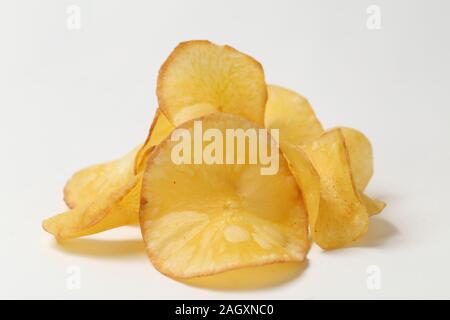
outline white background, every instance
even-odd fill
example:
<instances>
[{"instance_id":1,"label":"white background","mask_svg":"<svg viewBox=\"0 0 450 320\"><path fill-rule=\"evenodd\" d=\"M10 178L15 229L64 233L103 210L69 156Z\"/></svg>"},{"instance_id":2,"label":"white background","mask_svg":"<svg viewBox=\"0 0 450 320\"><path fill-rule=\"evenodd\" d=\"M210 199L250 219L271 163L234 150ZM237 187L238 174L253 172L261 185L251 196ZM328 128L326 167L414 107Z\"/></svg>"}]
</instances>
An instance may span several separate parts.
<instances>
[{"instance_id":1,"label":"white background","mask_svg":"<svg viewBox=\"0 0 450 320\"><path fill-rule=\"evenodd\" d=\"M401 298L450 298L450 231L449 189L450 167L450 85L450 1L355 0L339 1L119 1L103 0L5 1L0 1L0 208L1 220L0 243L0 298L232 298L236 299ZM367 193L388 202L388 206L381 216L372 219L368 235L351 248L326 252L313 245L306 267L262 270L261 279L275 273L281 277L274 283L236 284L248 276L225 280L234 290L217 284L184 284L164 277L151 266L144 252L138 228L123 228L58 246L41 228L42 219L65 210L61 190L72 173L84 166L118 157L144 140L156 107L155 82L159 67L178 42L192 39L208 39L220 44L229 44L255 57L264 65L268 82L290 87L308 97L326 127L345 125L360 129L370 137L374 146L376 171ZM71 3L80 6L82 17L81 30L68 30L66 9ZM368 30L366 8L373 3L381 7L381 30ZM367 285L367 268L373 265L380 269L381 289L372 291ZM70 291L66 285L70 265L80 269L81 288Z\"/></svg>"}]
</instances>

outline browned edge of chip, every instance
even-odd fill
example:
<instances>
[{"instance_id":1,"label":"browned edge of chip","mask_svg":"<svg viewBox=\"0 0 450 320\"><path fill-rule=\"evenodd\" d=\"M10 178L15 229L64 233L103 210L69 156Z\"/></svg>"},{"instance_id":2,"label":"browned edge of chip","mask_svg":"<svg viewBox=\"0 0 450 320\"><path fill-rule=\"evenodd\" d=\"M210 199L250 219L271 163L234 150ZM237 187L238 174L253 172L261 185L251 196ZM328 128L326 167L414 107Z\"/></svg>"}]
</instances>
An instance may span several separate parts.
<instances>
[{"instance_id":1,"label":"browned edge of chip","mask_svg":"<svg viewBox=\"0 0 450 320\"><path fill-rule=\"evenodd\" d=\"M259 262L243 264L236 266L229 266L216 269L214 272L200 272L187 276L179 276L167 271L162 268L159 260L148 248L145 238L144 229L143 227L145 223L144 218L144 208L148 203L147 199L143 199L144 189L144 184L143 182L141 193L141 198L139 214L139 218L142 237L145 244L145 249L148 257L152 265L161 273L171 278L175 279L184 280L215 275L221 273L239 269L269 265L280 263L293 262L304 263L307 259L307 255L312 245L309 233L309 229L307 226L308 240L303 247L303 254L301 258L295 259L277 259L270 262ZM220 112L216 112L188 121L176 127L182 129L188 129L191 122L195 120L199 120L203 121L206 118L219 114L224 114L230 117L234 117L254 124L256 128L262 128L262 126L237 115ZM170 136L164 139L161 143L153 148L146 163L146 168L150 167L156 157L164 146L170 142ZM288 163L280 149L280 155L286 162L286 166ZM306 222L308 226L308 216L306 212ZM144 183L146 174L144 171L143 181ZM305 204L302 204L305 210Z\"/></svg>"},{"instance_id":2,"label":"browned edge of chip","mask_svg":"<svg viewBox=\"0 0 450 320\"><path fill-rule=\"evenodd\" d=\"M186 41L180 42L170 54L161 66L158 73L157 82L156 94L158 99L159 108L169 121L174 125L169 114L164 110L167 108L164 100L161 94L161 87L162 79L165 78L168 67L171 63L178 55L179 51L192 44L205 44L219 46L208 40L190 40ZM261 71L265 78L264 70L262 64L251 56L238 50L231 46L227 45L222 45L223 48L232 52L241 54L245 56L255 63ZM268 99L268 91L266 87L265 93L264 104L264 109ZM264 111L262 114L262 125L264 122Z\"/></svg>"}]
</instances>

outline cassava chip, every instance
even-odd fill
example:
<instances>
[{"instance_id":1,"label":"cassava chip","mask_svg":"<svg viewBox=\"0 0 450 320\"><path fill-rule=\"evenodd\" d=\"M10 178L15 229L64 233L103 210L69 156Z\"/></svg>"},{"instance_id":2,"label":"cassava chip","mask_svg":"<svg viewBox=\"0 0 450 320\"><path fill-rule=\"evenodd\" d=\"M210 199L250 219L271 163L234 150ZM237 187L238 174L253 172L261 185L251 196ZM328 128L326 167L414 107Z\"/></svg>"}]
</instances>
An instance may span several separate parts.
<instances>
[{"instance_id":1,"label":"cassava chip","mask_svg":"<svg viewBox=\"0 0 450 320\"><path fill-rule=\"evenodd\" d=\"M264 143L271 146L271 151L277 152L279 163L278 171L271 175L261 175L263 164L259 161L255 163L235 164L200 163L194 164L174 162L173 155L174 149L178 152L180 140L171 141L174 136L193 138L200 122L205 135L211 128L216 138L203 145L203 155L220 137L226 137L226 129L256 130L257 125L234 115L222 113L214 113L194 121L187 122L173 132L172 138L167 139L155 148L148 161L143 180L140 219L141 227L148 254L153 264L160 272L175 278L189 278L214 274L237 268L273 263L304 260L309 247L307 215L304 208L301 194L285 160L272 143L270 136L266 136ZM214 154L220 154L224 157L232 152L234 157L239 150L225 142L215 148ZM245 154L249 156L250 144L249 140L245 145ZM191 144L199 143L196 139Z\"/></svg>"},{"instance_id":2,"label":"cassava chip","mask_svg":"<svg viewBox=\"0 0 450 320\"><path fill-rule=\"evenodd\" d=\"M320 178L318 174L305 151L300 146L287 143L282 143L280 147L288 163L290 169L297 182L301 191L303 200L308 213L308 217L310 225L314 225L319 213L320 199L321 198L320 191Z\"/></svg>"},{"instance_id":3,"label":"cassava chip","mask_svg":"<svg viewBox=\"0 0 450 320\"><path fill-rule=\"evenodd\" d=\"M268 92L269 95L265 112L265 127L280 130L281 149L284 145L293 145L300 146L319 137L325 131L315 114L307 99L296 93L288 89L273 85L268 85ZM348 151L350 162L350 166L357 190L362 193L368 184L373 173L373 161L372 148L368 139L360 132L354 129L341 127L341 129ZM364 196L364 203L370 215L380 212L385 206L383 202ZM290 167L295 167L296 162L293 158L290 162ZM290 150L283 150L287 159L289 160L290 155L286 153ZM290 148L292 152L297 153Z\"/></svg>"},{"instance_id":4,"label":"cassava chip","mask_svg":"<svg viewBox=\"0 0 450 320\"><path fill-rule=\"evenodd\" d=\"M238 115L262 125L264 120L264 110L267 99L267 91L263 69L260 63L249 56L240 52L229 46L219 46L207 41L187 41L179 44L170 55L160 69L157 84L157 94L160 107L164 113L173 124L178 125L189 120L214 111L219 111Z\"/></svg>"},{"instance_id":5,"label":"cassava chip","mask_svg":"<svg viewBox=\"0 0 450 320\"><path fill-rule=\"evenodd\" d=\"M351 128L339 127L344 137L345 143L348 151L350 164L351 169L356 188L360 193L363 204L366 206L369 216L376 214L382 211L386 205L385 203L379 200L371 198L364 194L364 191L370 180L373 174L373 156L371 144L367 137L357 130Z\"/></svg>"},{"instance_id":6,"label":"cassava chip","mask_svg":"<svg viewBox=\"0 0 450 320\"><path fill-rule=\"evenodd\" d=\"M365 206L369 216L372 216L377 214L381 212L386 206L386 204L382 201L368 197L367 195L361 192L360 195L362 201Z\"/></svg>"},{"instance_id":7,"label":"cassava chip","mask_svg":"<svg viewBox=\"0 0 450 320\"><path fill-rule=\"evenodd\" d=\"M154 146L160 143L170 132L173 128L163 114L157 111L146 142L143 146L137 148L122 158L103 164L96 165L79 171L70 179L65 188L65 200L72 205L70 211L55 216L44 221L43 225L44 229L52 234L59 240L65 240L79 237L138 222L140 198L141 178L145 162Z\"/></svg>"},{"instance_id":8,"label":"cassava chip","mask_svg":"<svg viewBox=\"0 0 450 320\"><path fill-rule=\"evenodd\" d=\"M304 149L310 157L320 177L321 187L321 197L319 213L316 219L310 222L312 236L315 242L321 247L325 249L331 249L341 247L347 245L356 240L366 233L368 226L368 213L353 182L352 174L349 162L349 158L343 135L340 129L336 129L325 132L317 139L304 145Z\"/></svg>"},{"instance_id":9,"label":"cassava chip","mask_svg":"<svg viewBox=\"0 0 450 320\"><path fill-rule=\"evenodd\" d=\"M160 110L159 108L156 112L155 117L151 126L149 133L145 142L138 152L135 159L135 173L137 174L143 172L144 168L145 161L148 157L148 154L150 150L164 140L170 133L174 128L173 126Z\"/></svg>"},{"instance_id":10,"label":"cassava chip","mask_svg":"<svg viewBox=\"0 0 450 320\"><path fill-rule=\"evenodd\" d=\"M316 116L307 99L292 91L278 86L268 85L268 99L265 112L265 128L272 128L280 130L280 139L284 142L296 145L301 144L317 137L324 131L322 126Z\"/></svg>"},{"instance_id":11,"label":"cassava chip","mask_svg":"<svg viewBox=\"0 0 450 320\"><path fill-rule=\"evenodd\" d=\"M144 144L134 149L122 158L108 162L91 166L76 172L66 184L64 191L64 199L67 205L72 209L83 204L88 204L98 197L109 195L121 188L132 178L137 174L142 172L146 156L151 148L158 144L165 138L166 138L173 129L173 127L166 117L158 109L156 113L147 138Z\"/></svg>"},{"instance_id":12,"label":"cassava chip","mask_svg":"<svg viewBox=\"0 0 450 320\"><path fill-rule=\"evenodd\" d=\"M132 178L116 191L106 195L98 195L94 200L87 204L83 204L69 211L44 220L43 227L46 231L54 235L56 239L60 241L89 235L101 232L110 229L138 222L140 192L142 180L142 175Z\"/></svg>"},{"instance_id":13,"label":"cassava chip","mask_svg":"<svg viewBox=\"0 0 450 320\"><path fill-rule=\"evenodd\" d=\"M357 130L351 128L339 127L344 137L348 152L355 184L357 189L363 192L370 180L373 174L373 156L371 143L366 136Z\"/></svg>"},{"instance_id":14,"label":"cassava chip","mask_svg":"<svg viewBox=\"0 0 450 320\"><path fill-rule=\"evenodd\" d=\"M79 171L73 175L64 188L64 199L69 208L73 208L90 203L99 197L106 197L119 189L125 185L135 176L134 167L136 155L142 147L137 147L122 158L105 163L94 165Z\"/></svg>"}]
</instances>

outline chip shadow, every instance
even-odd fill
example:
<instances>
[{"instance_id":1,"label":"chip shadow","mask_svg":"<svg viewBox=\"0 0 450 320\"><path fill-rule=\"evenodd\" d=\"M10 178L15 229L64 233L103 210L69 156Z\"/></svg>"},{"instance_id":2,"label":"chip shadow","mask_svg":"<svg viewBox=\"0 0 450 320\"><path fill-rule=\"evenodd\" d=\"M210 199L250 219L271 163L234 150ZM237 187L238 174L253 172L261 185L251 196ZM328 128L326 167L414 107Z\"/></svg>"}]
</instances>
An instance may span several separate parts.
<instances>
[{"instance_id":1,"label":"chip shadow","mask_svg":"<svg viewBox=\"0 0 450 320\"><path fill-rule=\"evenodd\" d=\"M88 239L75 239L62 242L53 241L53 247L62 252L80 256L88 256L104 258L113 258L129 256L145 256L145 247L144 243L141 239L137 240L110 240Z\"/></svg>"},{"instance_id":2,"label":"chip shadow","mask_svg":"<svg viewBox=\"0 0 450 320\"><path fill-rule=\"evenodd\" d=\"M367 234L363 236L360 240L349 246L350 247L382 247L389 244L390 240L395 237L398 233L398 228L385 219L379 216L375 216L370 218L369 224L369 228Z\"/></svg>"},{"instance_id":3,"label":"chip shadow","mask_svg":"<svg viewBox=\"0 0 450 320\"><path fill-rule=\"evenodd\" d=\"M254 267L245 268L233 270L215 275L179 281L189 286L219 291L244 291L259 290L281 286L301 276L308 266L308 261L306 260L303 262L278 263Z\"/></svg>"}]
</instances>

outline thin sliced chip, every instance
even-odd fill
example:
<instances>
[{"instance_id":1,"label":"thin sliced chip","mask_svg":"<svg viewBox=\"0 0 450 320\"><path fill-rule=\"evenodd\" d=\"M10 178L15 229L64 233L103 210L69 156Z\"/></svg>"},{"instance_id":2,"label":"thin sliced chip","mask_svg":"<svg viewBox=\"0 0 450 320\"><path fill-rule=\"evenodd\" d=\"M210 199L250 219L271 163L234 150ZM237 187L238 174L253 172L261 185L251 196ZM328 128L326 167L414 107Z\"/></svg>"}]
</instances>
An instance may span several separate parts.
<instances>
[{"instance_id":1,"label":"thin sliced chip","mask_svg":"<svg viewBox=\"0 0 450 320\"><path fill-rule=\"evenodd\" d=\"M135 173L137 174L143 172L145 163L148 156L149 150L163 141L172 131L175 128L159 109L156 112L154 119L145 142L141 149L138 152L135 159Z\"/></svg>"},{"instance_id":2,"label":"thin sliced chip","mask_svg":"<svg viewBox=\"0 0 450 320\"><path fill-rule=\"evenodd\" d=\"M267 99L267 91L263 69L260 63L249 56L240 52L229 46L219 46L207 41L187 41L179 44L174 50L162 66L159 73L157 84L157 94L160 107L164 113L173 124L177 125L202 115L200 111L210 113L212 106L214 110L238 115L262 125L264 120L264 110Z\"/></svg>"},{"instance_id":3,"label":"thin sliced chip","mask_svg":"<svg viewBox=\"0 0 450 320\"><path fill-rule=\"evenodd\" d=\"M307 99L298 94L293 91L277 86L272 85L268 85L268 99L265 114L265 127L268 128L280 129L280 141L297 145L301 144L318 137L324 131L322 126L316 116Z\"/></svg>"},{"instance_id":4,"label":"thin sliced chip","mask_svg":"<svg viewBox=\"0 0 450 320\"><path fill-rule=\"evenodd\" d=\"M304 145L304 149L310 157L320 177L321 183L321 198L319 214L316 219L311 222L311 231L313 239L321 248L326 249L338 248L347 245L356 240L366 233L368 226L368 213L364 205L361 201L359 193L356 189L353 180L349 160L348 152L345 144L343 135L340 129L334 129L325 133L314 141Z\"/></svg>"},{"instance_id":5,"label":"thin sliced chip","mask_svg":"<svg viewBox=\"0 0 450 320\"><path fill-rule=\"evenodd\" d=\"M162 113L158 109L156 113L146 141L144 144L134 149L122 158L108 162L91 166L76 172L66 184L64 191L64 199L68 207L72 209L83 204L88 204L98 197L104 196L108 196L122 187L137 174L143 172L143 168L148 151L167 137L174 127Z\"/></svg>"},{"instance_id":6,"label":"thin sliced chip","mask_svg":"<svg viewBox=\"0 0 450 320\"><path fill-rule=\"evenodd\" d=\"M288 89L273 85L269 85L268 90L269 96L265 113L265 127L280 130L280 137L282 149L284 145L295 145L300 146L319 137L324 131L312 108L306 98ZM363 192L370 180L373 174L373 161L372 148L369 140L360 132L355 129L340 127L348 150L351 168L356 187L358 191ZM366 196L364 202L370 214L374 214L379 212L384 208L385 204L378 200L373 200ZM295 166L297 160L293 159L290 162L291 167ZM286 149L285 155L289 161L290 156ZM291 148L291 152L296 152Z\"/></svg>"},{"instance_id":7,"label":"thin sliced chip","mask_svg":"<svg viewBox=\"0 0 450 320\"><path fill-rule=\"evenodd\" d=\"M84 204L66 212L44 220L43 227L46 231L54 235L57 240L60 241L85 236L122 226L132 224L138 222L140 200L140 194L142 182L142 175L134 177L123 186L111 194L98 196L90 204Z\"/></svg>"},{"instance_id":8,"label":"thin sliced chip","mask_svg":"<svg viewBox=\"0 0 450 320\"><path fill-rule=\"evenodd\" d=\"M142 146L139 146L120 159L101 164L94 165L79 171L73 175L64 188L64 199L69 208L73 208L91 203L95 199L99 197L106 197L124 186L135 176L134 169L135 158Z\"/></svg>"},{"instance_id":9,"label":"thin sliced chip","mask_svg":"<svg viewBox=\"0 0 450 320\"><path fill-rule=\"evenodd\" d=\"M351 166L356 188L360 191L364 191L370 180L373 174L373 155L371 143L365 135L357 130L351 128L339 127L344 137L348 152Z\"/></svg>"},{"instance_id":10,"label":"thin sliced chip","mask_svg":"<svg viewBox=\"0 0 450 320\"><path fill-rule=\"evenodd\" d=\"M357 130L351 128L339 127L344 137L345 143L348 151L351 169L356 188L360 193L363 204L365 205L369 215L370 216L380 213L385 208L386 204L379 200L368 197L364 192L373 174L373 156L371 143L365 135Z\"/></svg>"},{"instance_id":11,"label":"thin sliced chip","mask_svg":"<svg viewBox=\"0 0 450 320\"><path fill-rule=\"evenodd\" d=\"M262 164L186 164L175 164L172 160L173 148L180 143L167 139L157 147L150 156L144 176L142 191L141 220L141 227L148 254L153 264L160 272L175 278L189 278L214 274L238 268L272 263L304 260L309 247L307 215L304 208L301 194L284 158L279 154L279 171L273 175L261 175ZM225 138L226 129L256 129L257 125L241 118L228 114L217 113L201 118L203 131L216 128ZM194 120L180 126L193 137ZM230 150L223 143L224 157ZM204 147L203 152L208 148L209 144ZM246 155L249 149L246 143Z\"/></svg>"},{"instance_id":12,"label":"thin sliced chip","mask_svg":"<svg viewBox=\"0 0 450 320\"><path fill-rule=\"evenodd\" d=\"M157 112L147 139L144 145L135 149L124 157L104 164L96 165L80 171L74 175L65 187L65 200L72 206L71 210L48 219L43 222L43 228L60 240L66 240L100 232L125 225L138 223L141 181L138 175L144 171L145 161L155 145L159 143L169 134L173 127L161 112Z\"/></svg>"},{"instance_id":13,"label":"thin sliced chip","mask_svg":"<svg viewBox=\"0 0 450 320\"><path fill-rule=\"evenodd\" d=\"M369 197L365 194L360 192L360 196L362 201L365 206L369 216L372 216L377 214L381 212L387 206L384 202L377 199L373 199Z\"/></svg>"},{"instance_id":14,"label":"thin sliced chip","mask_svg":"<svg viewBox=\"0 0 450 320\"><path fill-rule=\"evenodd\" d=\"M305 151L299 146L288 143L281 143L281 149L288 163L290 169L297 182L301 191L303 200L308 213L308 217L310 225L314 225L319 213L320 199L321 198L320 191L320 177L314 167Z\"/></svg>"},{"instance_id":15,"label":"thin sliced chip","mask_svg":"<svg viewBox=\"0 0 450 320\"><path fill-rule=\"evenodd\" d=\"M213 113L217 112L217 107L207 103L200 103L192 105L191 105L182 109L177 113L176 114L174 118L174 123L179 124L181 124L190 120Z\"/></svg>"}]
</instances>

